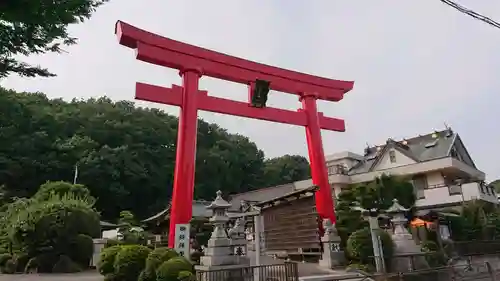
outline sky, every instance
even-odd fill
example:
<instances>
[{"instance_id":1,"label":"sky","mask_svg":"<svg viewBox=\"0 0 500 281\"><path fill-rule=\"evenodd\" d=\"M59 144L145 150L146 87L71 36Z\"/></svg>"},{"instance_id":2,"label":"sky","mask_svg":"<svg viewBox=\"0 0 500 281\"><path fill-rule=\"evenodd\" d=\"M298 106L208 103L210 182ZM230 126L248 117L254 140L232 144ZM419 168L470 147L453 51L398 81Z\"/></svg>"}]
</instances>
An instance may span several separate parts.
<instances>
[{"instance_id":1,"label":"sky","mask_svg":"<svg viewBox=\"0 0 500 281\"><path fill-rule=\"evenodd\" d=\"M388 137L397 140L444 129L446 124L459 133L477 166L486 173L488 181L500 178L499 156L500 150L500 130L497 126L499 121L500 95L494 94L500 87L500 30L467 16L436 0L405 1L401 0L273 0L254 0L250 1L220 0L205 1L197 0L113 0L100 8L88 22L70 27L70 34L79 38L79 44L66 48L67 53L27 57L25 61L44 66L59 75L54 78L22 78L12 75L0 82L2 86L24 91L40 91L52 98L88 98L106 95L114 100L133 100L136 81L165 86L181 83L178 72L135 60L134 51L118 44L114 32L115 21L121 20L143 29L180 41L268 64L331 78L355 81L354 88L340 103L319 102L319 109L327 116L342 118L346 120L346 132L323 132L323 141L326 154L348 150L362 154L367 143L371 145L384 144ZM207 121L217 123L232 133L239 133L249 137L270 157L291 154L307 155L305 128L203 112L199 116ZM246 101L246 86L203 77L199 88L208 90L210 95ZM500 21L500 0L456 0L460 4ZM300 107L297 96L272 92L269 97L268 106L295 110ZM143 102L136 102L141 106L161 108L172 114L178 114L178 108Z\"/></svg>"}]
</instances>

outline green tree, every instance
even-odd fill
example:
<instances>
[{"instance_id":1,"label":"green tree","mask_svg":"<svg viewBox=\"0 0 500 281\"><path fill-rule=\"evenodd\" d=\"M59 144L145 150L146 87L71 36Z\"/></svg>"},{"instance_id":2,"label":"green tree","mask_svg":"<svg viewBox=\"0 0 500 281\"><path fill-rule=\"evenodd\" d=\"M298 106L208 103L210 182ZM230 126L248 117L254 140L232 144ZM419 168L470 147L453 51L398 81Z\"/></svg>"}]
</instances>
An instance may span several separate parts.
<instances>
[{"instance_id":1,"label":"green tree","mask_svg":"<svg viewBox=\"0 0 500 281\"><path fill-rule=\"evenodd\" d=\"M75 44L77 39L69 35L67 29L68 25L82 22L90 17L96 9L108 0L39 0L35 1L25 0L7 0L0 3L0 78L5 77L11 73L16 73L22 76L33 77L38 76L47 77L55 75L48 70L39 66L33 66L19 60L17 57L21 55L42 54L49 52L62 52L62 46Z\"/></svg>"},{"instance_id":2,"label":"green tree","mask_svg":"<svg viewBox=\"0 0 500 281\"><path fill-rule=\"evenodd\" d=\"M356 231L364 228L368 225L363 219L360 212L352 209L353 206L359 206L365 209L370 209L374 208L380 210L387 210L393 203L393 199L398 199L399 203L405 207L409 208L413 207L416 199L414 192L413 185L404 178L386 175L382 175L374 180L366 183L354 185L342 191L339 195L336 208L338 220L336 226L344 246L349 236Z\"/></svg>"},{"instance_id":3,"label":"green tree","mask_svg":"<svg viewBox=\"0 0 500 281\"><path fill-rule=\"evenodd\" d=\"M489 184L492 186L493 186L493 187L497 193L500 193L500 179L498 179L493 181Z\"/></svg>"},{"instance_id":4,"label":"green tree","mask_svg":"<svg viewBox=\"0 0 500 281\"><path fill-rule=\"evenodd\" d=\"M305 157L297 155L285 155L283 156L269 159L265 161L264 176L266 183L270 186L274 186L307 179L310 178L310 166L308 161Z\"/></svg>"},{"instance_id":5,"label":"green tree","mask_svg":"<svg viewBox=\"0 0 500 281\"><path fill-rule=\"evenodd\" d=\"M105 97L96 99L65 101L58 99L48 99L43 93L21 93L0 88L0 184L3 188L3 200L8 201L18 197L31 197L37 192L40 186L48 181L55 182L60 181L73 182L76 165L78 169L77 183L86 186L96 201L95 206L104 221L116 221L121 211L128 210L139 220L149 216L165 208L169 203L172 193L175 160L178 119L157 109L137 108L132 102L122 101L114 102ZM265 160L265 155L254 143L245 136L229 133L218 125L199 120L196 163L195 198L211 200L217 190L221 189L224 194L238 193L287 182L306 178L308 169L306 159L296 156L286 156L281 160ZM281 174L280 169L287 171Z\"/></svg>"}]
</instances>

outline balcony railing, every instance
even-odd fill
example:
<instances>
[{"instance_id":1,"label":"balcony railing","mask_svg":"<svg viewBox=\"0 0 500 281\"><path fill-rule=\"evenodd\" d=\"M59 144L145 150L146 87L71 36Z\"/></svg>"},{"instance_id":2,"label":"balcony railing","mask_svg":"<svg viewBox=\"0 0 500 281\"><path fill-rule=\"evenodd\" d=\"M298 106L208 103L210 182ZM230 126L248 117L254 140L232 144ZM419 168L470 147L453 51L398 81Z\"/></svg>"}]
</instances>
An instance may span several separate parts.
<instances>
[{"instance_id":1,"label":"balcony railing","mask_svg":"<svg viewBox=\"0 0 500 281\"><path fill-rule=\"evenodd\" d=\"M345 166L336 164L338 165L334 165L328 166L328 174L331 175L347 175L348 173L347 169Z\"/></svg>"}]
</instances>

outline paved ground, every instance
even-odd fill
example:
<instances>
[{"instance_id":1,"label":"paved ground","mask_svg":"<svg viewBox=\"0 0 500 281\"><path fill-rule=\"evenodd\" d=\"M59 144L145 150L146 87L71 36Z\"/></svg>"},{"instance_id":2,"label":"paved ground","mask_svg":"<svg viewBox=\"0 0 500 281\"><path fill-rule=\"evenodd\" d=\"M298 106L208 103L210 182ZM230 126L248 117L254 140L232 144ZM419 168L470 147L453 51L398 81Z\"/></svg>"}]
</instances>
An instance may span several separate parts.
<instances>
[{"instance_id":1,"label":"paved ground","mask_svg":"<svg viewBox=\"0 0 500 281\"><path fill-rule=\"evenodd\" d=\"M0 281L101 281L104 279L96 272L92 272L88 271L90 272L86 272L74 274L22 274L8 275L0 274Z\"/></svg>"}]
</instances>

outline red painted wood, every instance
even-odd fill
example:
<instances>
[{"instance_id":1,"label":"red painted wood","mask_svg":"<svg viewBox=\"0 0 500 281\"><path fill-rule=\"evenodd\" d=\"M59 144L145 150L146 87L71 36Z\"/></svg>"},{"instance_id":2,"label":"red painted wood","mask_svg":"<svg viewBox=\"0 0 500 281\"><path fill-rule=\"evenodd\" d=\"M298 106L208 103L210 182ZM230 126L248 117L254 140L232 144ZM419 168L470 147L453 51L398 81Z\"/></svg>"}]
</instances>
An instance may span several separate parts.
<instances>
[{"instance_id":1,"label":"red painted wood","mask_svg":"<svg viewBox=\"0 0 500 281\"><path fill-rule=\"evenodd\" d=\"M194 188L197 121L198 109L214 112L302 126L306 127L306 134L313 181L319 187L316 198L318 215L322 218L329 218L335 224L334 206L329 183L321 135L321 129L337 131L345 131L344 120L325 117L317 109L316 100L338 101L342 99L344 94L353 88L353 82L330 79L297 72L250 61L187 44L157 35L118 21L115 27L115 32L121 45L137 49L137 59L159 65L180 70L183 80L182 87L174 85L170 89L141 83L136 84L136 98L147 101L180 106L178 138L170 226L169 246L174 248L175 224L188 224L192 216L192 204ZM271 89L301 96L302 108L296 112L274 108L258 108L250 107L249 103L208 96L207 92L198 90L198 82L201 74L225 80L249 85L249 92L256 78L269 81Z\"/></svg>"},{"instance_id":2,"label":"red painted wood","mask_svg":"<svg viewBox=\"0 0 500 281\"><path fill-rule=\"evenodd\" d=\"M204 75L238 83L249 84L257 79L261 79L271 82L271 89L297 95L307 92L316 92L319 100L338 101L342 99L344 94L353 88L353 82L330 79L271 66L246 60L184 43L167 38L145 31L118 20L115 30L120 44L137 50L139 59L147 62L180 70L194 68L200 69Z\"/></svg>"},{"instance_id":3,"label":"red painted wood","mask_svg":"<svg viewBox=\"0 0 500 281\"><path fill-rule=\"evenodd\" d=\"M307 118L303 110L295 111L266 107L264 108L255 108L248 105L249 103L230 100L222 98L210 96L204 91L199 91L198 98L198 109L206 111L237 116L257 119L300 126L307 126ZM182 106L182 87L172 84L172 88L168 88L142 83L136 83L136 99L152 102L177 106ZM345 131L345 124L344 120L335 118L325 117L322 113L318 113L320 128L325 130L342 132Z\"/></svg>"}]
</instances>

